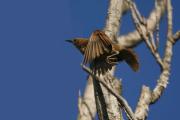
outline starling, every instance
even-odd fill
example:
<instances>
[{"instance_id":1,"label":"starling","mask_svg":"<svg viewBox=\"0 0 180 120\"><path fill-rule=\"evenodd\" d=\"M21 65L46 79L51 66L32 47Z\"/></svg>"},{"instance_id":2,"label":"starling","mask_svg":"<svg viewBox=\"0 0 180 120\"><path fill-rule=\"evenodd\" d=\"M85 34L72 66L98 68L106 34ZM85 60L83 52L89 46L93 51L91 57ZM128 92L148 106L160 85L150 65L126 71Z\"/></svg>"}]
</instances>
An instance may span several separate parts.
<instances>
[{"instance_id":1,"label":"starling","mask_svg":"<svg viewBox=\"0 0 180 120\"><path fill-rule=\"evenodd\" d=\"M134 71L137 71L139 69L139 65L138 61L137 56L133 50L129 48L127 48L120 46L116 43L113 43L111 39L102 31L101 30L97 30L93 32L90 37L89 40L84 38L76 38L72 40L68 40L66 41L70 42L75 45L78 50L84 55L83 64L91 63L90 64L90 66L93 71L94 72L98 74L104 74L104 73L112 68L112 66L116 65L119 61L120 62L124 60Z\"/></svg>"}]
</instances>

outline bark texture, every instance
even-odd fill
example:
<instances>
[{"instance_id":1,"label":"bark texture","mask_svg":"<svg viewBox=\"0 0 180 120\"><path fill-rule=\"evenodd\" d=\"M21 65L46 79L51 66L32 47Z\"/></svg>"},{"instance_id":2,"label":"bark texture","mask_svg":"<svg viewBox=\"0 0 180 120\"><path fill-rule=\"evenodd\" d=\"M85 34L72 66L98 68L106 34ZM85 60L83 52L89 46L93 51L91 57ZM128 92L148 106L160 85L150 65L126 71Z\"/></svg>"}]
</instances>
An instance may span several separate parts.
<instances>
[{"instance_id":1,"label":"bark texture","mask_svg":"<svg viewBox=\"0 0 180 120\"><path fill-rule=\"evenodd\" d=\"M121 46L128 47L136 47L139 43L144 42L146 43L147 47L151 52L152 56L154 57L161 69L161 72L157 81L157 83L153 90L143 84L138 103L134 112L133 111L126 100L126 99L121 96L122 91L122 87L121 82L114 76L115 66L113 69L102 76L94 75L88 67L82 66L85 71L90 74L89 76L85 91L83 96L79 96L78 104L79 112L78 116L78 120L94 120L97 111L100 120L123 120L122 111L124 111L130 120L145 120L148 116L149 106L159 100L164 91L167 86L169 81L170 73L171 62L173 51L173 46L180 38L180 33L179 31L174 34L172 31L173 27L172 18L172 13L173 15L172 9L171 0L156 0L155 6L147 19L140 14L136 5L132 0L109 0L109 5L106 22L104 29L105 33L109 36L110 39L117 43ZM156 31L161 19L165 12L167 12L168 29L166 45L164 52L164 57L161 58L157 49L158 49L157 40L159 43L159 36L154 37L154 31ZM121 17L129 10L130 10L136 29L132 32L125 35L118 35L121 22Z\"/></svg>"}]
</instances>

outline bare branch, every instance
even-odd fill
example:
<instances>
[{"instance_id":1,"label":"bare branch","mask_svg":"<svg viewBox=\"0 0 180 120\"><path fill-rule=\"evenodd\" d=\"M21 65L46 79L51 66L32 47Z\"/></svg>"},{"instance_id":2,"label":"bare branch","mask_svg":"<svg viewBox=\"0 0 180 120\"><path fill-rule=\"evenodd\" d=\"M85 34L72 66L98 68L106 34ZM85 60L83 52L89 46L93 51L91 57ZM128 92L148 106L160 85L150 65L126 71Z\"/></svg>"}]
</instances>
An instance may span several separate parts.
<instances>
[{"instance_id":1,"label":"bare branch","mask_svg":"<svg viewBox=\"0 0 180 120\"><path fill-rule=\"evenodd\" d=\"M172 29L173 29L172 25L173 27L172 18L172 9L171 0L167 0L167 13L168 25L168 29L167 38L171 38L172 38L173 34ZM168 39L168 40L169 40L170 39Z\"/></svg>"},{"instance_id":2,"label":"bare branch","mask_svg":"<svg viewBox=\"0 0 180 120\"><path fill-rule=\"evenodd\" d=\"M110 120L122 120L122 117L120 108L125 111L127 115L130 120L142 120L146 119L148 115L149 105L155 103L161 96L167 86L169 80L171 61L172 57L172 53L173 44L180 39L180 30L173 35L172 30L172 6L170 0L156 0L155 10L154 8L146 22L140 14L135 4L134 3L130 5L123 6L125 2L122 0L110 0L107 19L106 21L106 25L104 29L105 33L114 41L118 35L118 32L120 24L120 20L122 15L124 11L128 10L130 8L133 14L137 30L124 36L120 36L117 40L118 40L119 45L126 47L133 47L142 41L142 37L144 39L147 45L151 51L155 59L162 69L159 79L155 87L152 92L149 87L143 86L139 100L134 114L131 108L123 97L119 95L121 93L121 89L119 87L121 83L118 82L118 87L113 84L118 81L118 80L113 77L115 67L109 72L102 76L93 75L90 69L85 66L82 66L84 70L94 77L94 80L92 80L92 76L88 78L91 79L91 84L88 84L86 90L91 88L91 92L85 92L83 98L79 95L79 116L80 116L78 120L92 120L95 115L96 109L93 91L92 86L92 81L97 81L101 82L101 86L105 100L107 106L106 106L108 114ZM157 50L159 41L159 35L157 32L156 39L156 44L154 38L153 33L158 25L163 14L165 10L167 4L168 22L168 30L167 41L163 60L160 56ZM91 96L86 100L85 98L86 94ZM101 101L96 99L96 104ZM127 0L128 1L132 2L131 0ZM120 103L120 107L118 106ZM97 105L97 109L99 108Z\"/></svg>"},{"instance_id":3,"label":"bare branch","mask_svg":"<svg viewBox=\"0 0 180 120\"><path fill-rule=\"evenodd\" d=\"M147 27L148 31L154 31L156 27L156 24L159 23L160 19L161 21L161 17L162 17L165 10L166 0L157 0L157 4L150 14L148 19L147 20ZM122 35L118 37L118 41L119 45L126 47L133 47L140 43L141 41L142 43L142 39L138 32L139 31L134 30L136 31L129 33L126 35Z\"/></svg>"},{"instance_id":4,"label":"bare branch","mask_svg":"<svg viewBox=\"0 0 180 120\"><path fill-rule=\"evenodd\" d=\"M178 41L180 38L180 31L177 31L173 36L173 38L174 42L172 43L174 43Z\"/></svg>"},{"instance_id":5,"label":"bare branch","mask_svg":"<svg viewBox=\"0 0 180 120\"><path fill-rule=\"evenodd\" d=\"M123 0L110 0L108 11L108 13L104 30L105 32L112 41L116 40L119 29L121 17L123 13ZM107 108L109 119L114 120L121 120L123 119L121 113L118 103L117 99L111 94L110 94L108 90L106 89L101 85L104 97L106 102ZM107 72L105 75L99 77L106 78L108 75L109 74L113 76L115 68L114 66L112 70ZM108 80L110 81L105 81L108 86L113 89L115 89L112 85L112 83L115 81Z\"/></svg>"},{"instance_id":6,"label":"bare branch","mask_svg":"<svg viewBox=\"0 0 180 120\"><path fill-rule=\"evenodd\" d=\"M80 117L83 117L87 115L84 114L84 110L83 112L84 109L82 109L84 104L84 107L85 105L87 109L89 114L87 116L88 116L92 117L90 118L93 119L93 115L92 115L90 106L87 105L89 104L85 103L87 102L83 100L85 99L82 99L81 93L79 89L78 105L79 113L78 120L82 118Z\"/></svg>"},{"instance_id":7,"label":"bare branch","mask_svg":"<svg viewBox=\"0 0 180 120\"><path fill-rule=\"evenodd\" d=\"M79 108L78 120L93 120L96 114L96 107L94 95L94 92L92 79L91 75L88 79L85 91L84 92L84 96L80 96L79 94L78 103L78 110Z\"/></svg>"},{"instance_id":8,"label":"bare branch","mask_svg":"<svg viewBox=\"0 0 180 120\"><path fill-rule=\"evenodd\" d=\"M108 13L106 21L106 25L104 29L105 33L114 41L117 36L117 34L119 30L120 21L121 17L122 14L129 9L127 5L123 7L122 6L127 3L123 2L123 1L124 0L110 0L108 11ZM119 107L117 100L113 95L109 94L107 90L106 89L102 87L103 92L107 105L108 113L111 119L116 120L122 120L121 110L120 112ZM86 92L85 91L84 96L91 96L91 98L89 97L90 102L91 101L94 101L94 93L90 92ZM94 118L96 112L96 108L94 109L95 104L88 104L88 106L93 106L92 111L93 111L92 114ZM91 117L89 116L82 119L78 119L81 120L92 120L90 119ZM109 73L113 75L114 73L115 68L113 68ZM87 84L86 89L87 89L91 88L92 82L91 84ZM85 111L87 111L85 115L87 115L89 114L87 110ZM110 86L111 86L110 83L106 83ZM85 95L87 94L92 94L90 95ZM104 77L106 76L101 76ZM90 76L89 78L91 78Z\"/></svg>"},{"instance_id":9,"label":"bare branch","mask_svg":"<svg viewBox=\"0 0 180 120\"><path fill-rule=\"evenodd\" d=\"M151 92L150 88L146 86L142 86L141 94L136 108L135 113L135 117L139 120L145 120L146 116L147 118L149 107L149 105L151 101Z\"/></svg>"},{"instance_id":10,"label":"bare branch","mask_svg":"<svg viewBox=\"0 0 180 120\"><path fill-rule=\"evenodd\" d=\"M99 77L94 75L92 71L87 67L83 65L82 64L82 68L88 73L92 76L94 77L94 79L99 81L113 96L115 96L119 103L122 108L124 109L128 116L130 120L136 120L136 119L133 112L132 111L131 107L129 106L127 102L123 97L119 95L110 88L109 87L104 81L106 80L103 80L103 79Z\"/></svg>"},{"instance_id":11,"label":"bare branch","mask_svg":"<svg viewBox=\"0 0 180 120\"><path fill-rule=\"evenodd\" d=\"M152 54L159 65L162 71L164 65L163 64L162 57L161 59L160 55L157 50L157 47L154 41L155 41L154 38L153 34L151 31L149 34L149 38L151 42L150 44L147 44L147 39L145 39L145 41L149 48Z\"/></svg>"},{"instance_id":12,"label":"bare branch","mask_svg":"<svg viewBox=\"0 0 180 120\"><path fill-rule=\"evenodd\" d=\"M152 100L153 103L158 100L166 87L168 83L170 72L171 60L172 56L173 40L172 25L172 9L171 0L167 0L167 11L168 27L167 39L166 46L164 55L163 64L164 62L164 67L161 75L160 76L160 80L159 78L158 83L157 85L153 91L153 95Z\"/></svg>"},{"instance_id":13,"label":"bare branch","mask_svg":"<svg viewBox=\"0 0 180 120\"><path fill-rule=\"evenodd\" d=\"M104 29L106 33L111 40L115 40L115 39L117 36L119 29L120 22L121 16L123 11L122 10L123 0L110 0L108 11L107 19L106 20L106 24Z\"/></svg>"},{"instance_id":14,"label":"bare branch","mask_svg":"<svg viewBox=\"0 0 180 120\"><path fill-rule=\"evenodd\" d=\"M155 50L158 50L160 38L159 37L159 31L160 27L159 26L159 22L157 20L158 16L156 14L156 30L155 31L156 35L156 39L154 40L156 40L155 45L156 43L157 49ZM155 0L155 7L157 7L157 4L158 0Z\"/></svg>"},{"instance_id":15,"label":"bare branch","mask_svg":"<svg viewBox=\"0 0 180 120\"><path fill-rule=\"evenodd\" d=\"M171 1L169 0L167 0L167 4L168 22L168 30L167 41L165 50L165 54L163 60L163 69L159 79L157 82L157 84L152 92L150 90L148 87L143 87L141 94L141 96L138 103L135 114L136 118L140 120L144 120L147 116L147 112L149 108L149 105L155 103L160 97L164 91L167 86L169 78L170 73L170 69L172 54L173 43L172 41L173 37L172 32L172 10ZM147 97L142 97L142 96L146 96Z\"/></svg>"},{"instance_id":16,"label":"bare branch","mask_svg":"<svg viewBox=\"0 0 180 120\"><path fill-rule=\"evenodd\" d=\"M159 24L157 22L156 32L155 30L156 34L156 39L155 40L156 42L155 43L157 47L156 51L157 50L158 50L160 38L159 37Z\"/></svg>"},{"instance_id":17,"label":"bare branch","mask_svg":"<svg viewBox=\"0 0 180 120\"><path fill-rule=\"evenodd\" d=\"M154 34L150 31L148 31L148 28L147 28L145 20L144 21L140 14L135 4L135 2L134 4L131 0L127 0L131 6L130 8L131 10L133 20L137 30L141 36L142 38L143 39L144 39L147 46L150 50L155 59L160 66L162 70L163 66L163 63L161 58L158 52L157 53L157 48L154 41L155 41L153 35Z\"/></svg>"}]
</instances>

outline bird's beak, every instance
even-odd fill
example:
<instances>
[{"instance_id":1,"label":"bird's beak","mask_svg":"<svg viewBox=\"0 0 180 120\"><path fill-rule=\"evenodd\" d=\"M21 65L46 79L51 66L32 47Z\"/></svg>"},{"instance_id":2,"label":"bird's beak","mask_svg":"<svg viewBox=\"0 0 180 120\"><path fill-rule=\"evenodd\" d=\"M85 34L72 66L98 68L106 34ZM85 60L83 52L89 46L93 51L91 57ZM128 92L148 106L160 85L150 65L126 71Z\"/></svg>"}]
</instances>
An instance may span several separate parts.
<instances>
[{"instance_id":1,"label":"bird's beak","mask_svg":"<svg viewBox=\"0 0 180 120\"><path fill-rule=\"evenodd\" d=\"M66 42L73 43L73 40L66 40Z\"/></svg>"}]
</instances>

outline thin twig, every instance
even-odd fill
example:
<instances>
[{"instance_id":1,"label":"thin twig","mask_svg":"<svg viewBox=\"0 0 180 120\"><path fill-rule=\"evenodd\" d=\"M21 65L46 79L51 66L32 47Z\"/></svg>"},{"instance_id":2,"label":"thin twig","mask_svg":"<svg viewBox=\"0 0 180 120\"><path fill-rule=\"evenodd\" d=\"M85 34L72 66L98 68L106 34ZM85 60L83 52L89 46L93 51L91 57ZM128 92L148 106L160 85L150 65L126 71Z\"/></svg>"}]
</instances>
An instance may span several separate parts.
<instances>
[{"instance_id":1,"label":"thin twig","mask_svg":"<svg viewBox=\"0 0 180 120\"><path fill-rule=\"evenodd\" d=\"M167 38L172 38L173 34L172 29L173 29L172 24L173 26L172 19L172 9L171 0L167 0L167 13L168 25L168 29Z\"/></svg>"},{"instance_id":2,"label":"thin twig","mask_svg":"<svg viewBox=\"0 0 180 120\"><path fill-rule=\"evenodd\" d=\"M94 95L93 82L92 78L93 77L89 76L86 87L84 91L84 95L81 96L79 93L78 102L78 107L79 111L78 115L77 120L93 120L95 118L96 112L96 107ZM84 104L85 103L87 104Z\"/></svg>"},{"instance_id":3,"label":"thin twig","mask_svg":"<svg viewBox=\"0 0 180 120\"><path fill-rule=\"evenodd\" d=\"M155 29L156 37L155 41L157 42L155 42L157 49L158 50L160 38L159 40L159 28L160 30L159 24L157 19L158 17L156 12L156 31ZM158 5L158 1L156 0L155 1L155 7L159 6Z\"/></svg>"},{"instance_id":4,"label":"thin twig","mask_svg":"<svg viewBox=\"0 0 180 120\"><path fill-rule=\"evenodd\" d=\"M173 51L172 53L173 43L173 35L172 28L173 30L172 23L172 9L171 0L167 0L167 17L168 27L167 40L165 50L163 61L164 66L163 69L163 70L158 81L158 83L154 89L152 95L153 95L152 99L152 103L156 102L160 97L162 94L164 90L167 86L168 84L170 74L170 70L172 57Z\"/></svg>"},{"instance_id":5,"label":"thin twig","mask_svg":"<svg viewBox=\"0 0 180 120\"><path fill-rule=\"evenodd\" d=\"M91 69L85 66L86 65L81 65L83 69L97 80L108 90L111 94L115 96L119 103L123 108L127 114L127 116L128 116L130 120L136 120L136 119L133 112L131 108L128 104L126 100L121 96L119 95L110 88L109 88L105 82L99 77L93 74L94 73L90 70Z\"/></svg>"},{"instance_id":6,"label":"thin twig","mask_svg":"<svg viewBox=\"0 0 180 120\"><path fill-rule=\"evenodd\" d=\"M172 57L172 51L173 45L172 38L173 40L172 31L172 10L171 1L169 0L167 0L167 4L168 22L168 32L166 45L164 59L163 57L163 62L164 66L162 72L161 72L159 80L157 80L157 84L151 93L151 90L147 87L143 87L141 94L141 98L139 99L138 106L137 105L135 115L139 120L143 120L147 117L148 113L149 105L154 103L158 101L168 84L170 73L170 69Z\"/></svg>"},{"instance_id":7,"label":"thin twig","mask_svg":"<svg viewBox=\"0 0 180 120\"><path fill-rule=\"evenodd\" d=\"M157 51L157 48L154 37L153 32L149 32L149 38L151 42L151 45L153 49L153 52Z\"/></svg>"},{"instance_id":8,"label":"thin twig","mask_svg":"<svg viewBox=\"0 0 180 120\"><path fill-rule=\"evenodd\" d=\"M91 118L91 120L93 120L93 114L91 113L90 106L88 106L88 105L84 99L82 99L81 92L79 89L78 100L78 108L80 116L79 114L78 118L79 116L78 120L82 118L79 117L83 116L83 112L81 108L83 104L84 105L85 105L88 111Z\"/></svg>"},{"instance_id":9,"label":"thin twig","mask_svg":"<svg viewBox=\"0 0 180 120\"><path fill-rule=\"evenodd\" d=\"M154 38L152 32L148 31L147 26L144 26L147 24L142 24L145 22L142 22L142 19L144 18L142 18L137 8L133 7L134 3L135 4L133 1L129 0L127 0L130 4L132 7L130 7L131 13L132 13L132 17L133 19L137 30L143 39L144 39L146 44L150 50L155 59L159 65L162 70L163 67L163 63L161 58L159 54L156 49L157 47L155 45ZM135 14L138 13L139 13L139 14ZM147 32L142 32L145 31ZM150 41L149 39L150 37ZM143 30L144 29L146 30Z\"/></svg>"},{"instance_id":10,"label":"thin twig","mask_svg":"<svg viewBox=\"0 0 180 120\"><path fill-rule=\"evenodd\" d=\"M155 7L149 15L149 16L146 21L148 30L150 31L154 31L156 28L156 23L159 23L161 19L164 14L165 10L166 3L165 1L167 0L157 0L157 6L155 6ZM132 31L134 32L129 32L129 33L125 35L121 35L118 37L118 41L119 45L126 47L135 47L140 43L142 43L142 37L140 36L138 31L136 30Z\"/></svg>"},{"instance_id":11,"label":"thin twig","mask_svg":"<svg viewBox=\"0 0 180 120\"><path fill-rule=\"evenodd\" d=\"M173 41L174 39L173 44L175 44L175 42L177 42L180 38L180 31L177 31L173 36Z\"/></svg>"}]
</instances>

